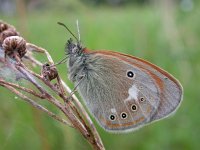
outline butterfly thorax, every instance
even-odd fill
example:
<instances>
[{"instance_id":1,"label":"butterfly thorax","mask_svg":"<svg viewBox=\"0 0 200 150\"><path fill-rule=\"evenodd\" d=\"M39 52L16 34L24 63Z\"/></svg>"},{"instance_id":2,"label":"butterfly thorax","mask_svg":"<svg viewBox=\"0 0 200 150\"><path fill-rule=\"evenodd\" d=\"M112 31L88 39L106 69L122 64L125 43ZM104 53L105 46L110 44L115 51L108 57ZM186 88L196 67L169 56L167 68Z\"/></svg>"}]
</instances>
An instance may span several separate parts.
<instances>
[{"instance_id":1,"label":"butterfly thorax","mask_svg":"<svg viewBox=\"0 0 200 150\"><path fill-rule=\"evenodd\" d=\"M70 56L69 57L68 61L68 65L69 79L73 82L78 82L82 77L86 75L87 71L87 62L86 64L87 55L83 53L84 48L78 43L73 43L72 39L69 39L66 45L66 55Z\"/></svg>"}]
</instances>

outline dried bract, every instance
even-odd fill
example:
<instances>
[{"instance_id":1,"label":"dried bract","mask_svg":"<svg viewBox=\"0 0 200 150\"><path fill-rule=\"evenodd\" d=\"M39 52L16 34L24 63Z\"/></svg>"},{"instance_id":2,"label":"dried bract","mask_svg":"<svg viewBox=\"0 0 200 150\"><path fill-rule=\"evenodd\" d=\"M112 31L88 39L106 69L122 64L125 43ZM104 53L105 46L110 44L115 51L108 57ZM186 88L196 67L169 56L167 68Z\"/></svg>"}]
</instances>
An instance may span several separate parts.
<instances>
[{"instance_id":1,"label":"dried bract","mask_svg":"<svg viewBox=\"0 0 200 150\"><path fill-rule=\"evenodd\" d=\"M19 36L19 34L13 26L1 21L0 22L0 44L1 46L5 38L9 37L10 36Z\"/></svg>"},{"instance_id":2,"label":"dried bract","mask_svg":"<svg viewBox=\"0 0 200 150\"><path fill-rule=\"evenodd\" d=\"M0 32L4 31L4 30L8 29L8 25L4 23L0 22Z\"/></svg>"},{"instance_id":3,"label":"dried bract","mask_svg":"<svg viewBox=\"0 0 200 150\"><path fill-rule=\"evenodd\" d=\"M55 67L56 66L52 66L47 63L43 65L42 68L41 73L44 79L45 77L45 80L49 80L50 81L54 79L58 76L58 73Z\"/></svg>"},{"instance_id":4,"label":"dried bract","mask_svg":"<svg viewBox=\"0 0 200 150\"><path fill-rule=\"evenodd\" d=\"M3 42L2 46L5 52L5 56L10 56L8 57L15 58L17 55L17 57L22 58L26 53L27 52L26 47L26 42L22 37L16 36L9 36L11 37L7 37Z\"/></svg>"}]
</instances>

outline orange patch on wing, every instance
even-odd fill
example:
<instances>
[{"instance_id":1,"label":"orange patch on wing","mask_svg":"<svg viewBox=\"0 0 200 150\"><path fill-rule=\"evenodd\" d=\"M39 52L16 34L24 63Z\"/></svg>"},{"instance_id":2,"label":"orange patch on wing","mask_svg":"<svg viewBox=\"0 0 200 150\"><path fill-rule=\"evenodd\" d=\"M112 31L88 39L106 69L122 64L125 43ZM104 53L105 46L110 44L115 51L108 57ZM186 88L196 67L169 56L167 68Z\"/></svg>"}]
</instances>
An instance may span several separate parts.
<instances>
[{"instance_id":1,"label":"orange patch on wing","mask_svg":"<svg viewBox=\"0 0 200 150\"><path fill-rule=\"evenodd\" d=\"M163 81L156 75L149 71L148 72L148 73L154 80L157 84L160 90L163 90L164 86Z\"/></svg>"},{"instance_id":2,"label":"orange patch on wing","mask_svg":"<svg viewBox=\"0 0 200 150\"><path fill-rule=\"evenodd\" d=\"M131 62L131 61L124 58L120 58L121 60L125 60L124 61L134 65L141 69L142 69L154 79L157 85L160 90L163 90L164 86L163 81L156 75L149 70L142 66L142 65L135 63ZM127 55L123 54L117 53L118 54L126 56ZM141 59L142 62L147 62L145 61ZM115 54L116 52L113 53ZM117 56L116 54L115 56ZM129 56L128 54L127 56Z\"/></svg>"},{"instance_id":3,"label":"orange patch on wing","mask_svg":"<svg viewBox=\"0 0 200 150\"><path fill-rule=\"evenodd\" d=\"M136 124L141 122L145 120L145 117L141 117L138 119L134 121L126 123L120 124L113 124L112 122L105 119L101 116L100 119L103 123L104 124L107 126L108 126L112 128L127 127L129 127Z\"/></svg>"}]
</instances>

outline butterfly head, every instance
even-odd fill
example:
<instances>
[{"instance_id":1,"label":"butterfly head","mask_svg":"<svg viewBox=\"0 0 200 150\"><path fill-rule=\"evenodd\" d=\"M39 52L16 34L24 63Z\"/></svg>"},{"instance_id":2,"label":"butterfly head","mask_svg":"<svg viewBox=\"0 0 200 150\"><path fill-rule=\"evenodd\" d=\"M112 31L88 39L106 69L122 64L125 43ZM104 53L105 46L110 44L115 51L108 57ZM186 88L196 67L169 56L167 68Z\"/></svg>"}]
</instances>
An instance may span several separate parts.
<instances>
[{"instance_id":1,"label":"butterfly head","mask_svg":"<svg viewBox=\"0 0 200 150\"><path fill-rule=\"evenodd\" d=\"M73 42L73 41L71 38L67 41L65 50L67 55L68 55L68 67L69 75L69 79L74 82L78 82L83 76L85 74L84 71L85 63L84 63L86 58L83 52L84 48L83 49L81 45L78 41L77 43Z\"/></svg>"},{"instance_id":2,"label":"butterfly head","mask_svg":"<svg viewBox=\"0 0 200 150\"><path fill-rule=\"evenodd\" d=\"M80 38L80 34L78 25L78 21L77 20L78 37L78 38L74 35L72 31L64 24L60 22L57 23L60 25L61 25L67 29L69 33L73 36L76 41L77 42L73 42L72 38L69 39L66 44L65 50L68 60L68 65L69 79L74 82L76 82L80 80L85 74L84 67L85 69L86 64L85 62L86 58L85 54L83 52L84 48L81 45Z\"/></svg>"},{"instance_id":3,"label":"butterfly head","mask_svg":"<svg viewBox=\"0 0 200 150\"><path fill-rule=\"evenodd\" d=\"M83 49L80 43L81 42L74 43L71 37L68 41L67 41L65 50L67 55L72 56L80 56L82 53Z\"/></svg>"}]
</instances>

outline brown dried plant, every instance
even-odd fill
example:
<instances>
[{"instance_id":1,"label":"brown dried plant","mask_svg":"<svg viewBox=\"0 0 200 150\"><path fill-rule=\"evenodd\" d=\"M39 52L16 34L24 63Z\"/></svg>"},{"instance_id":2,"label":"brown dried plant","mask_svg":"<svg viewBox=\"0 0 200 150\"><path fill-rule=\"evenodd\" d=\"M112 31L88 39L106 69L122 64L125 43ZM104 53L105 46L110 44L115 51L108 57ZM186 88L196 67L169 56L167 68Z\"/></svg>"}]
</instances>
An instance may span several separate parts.
<instances>
[{"instance_id":1,"label":"brown dried plant","mask_svg":"<svg viewBox=\"0 0 200 150\"><path fill-rule=\"evenodd\" d=\"M17 95L23 100L27 102L36 108L46 113L51 117L56 120L79 131L95 150L101 150L105 149L100 137L94 125L89 116L75 95L70 96L72 91L64 81L60 77L53 60L47 50L30 43L26 42L19 34L13 26L0 20L0 85L6 88ZM47 108L37 102L41 101L45 101L44 100L53 105L60 111L65 115L62 117L54 113ZM44 64L34 57L31 53L37 53L47 58L48 62ZM37 67L41 68L40 74L35 71ZM21 82L25 82L27 84L21 84Z\"/></svg>"}]
</instances>

